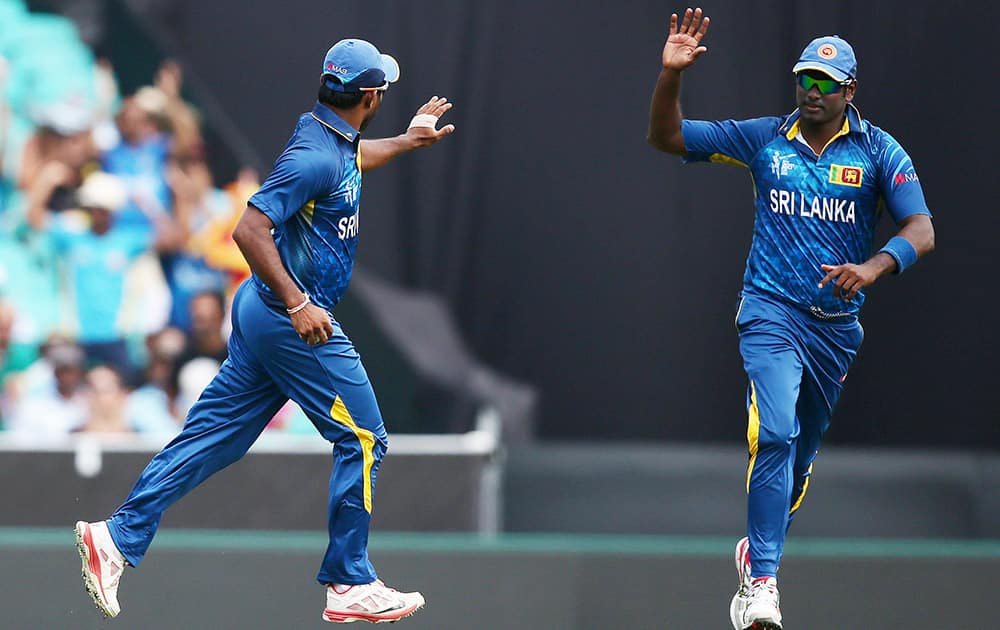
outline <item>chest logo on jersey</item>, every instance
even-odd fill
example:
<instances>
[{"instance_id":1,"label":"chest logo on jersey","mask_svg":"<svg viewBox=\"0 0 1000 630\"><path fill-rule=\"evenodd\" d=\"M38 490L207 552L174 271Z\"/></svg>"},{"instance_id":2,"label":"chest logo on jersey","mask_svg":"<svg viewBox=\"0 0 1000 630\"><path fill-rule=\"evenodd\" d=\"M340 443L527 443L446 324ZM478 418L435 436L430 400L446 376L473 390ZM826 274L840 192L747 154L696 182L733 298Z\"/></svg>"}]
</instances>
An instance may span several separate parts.
<instances>
[{"instance_id":1,"label":"chest logo on jersey","mask_svg":"<svg viewBox=\"0 0 1000 630\"><path fill-rule=\"evenodd\" d=\"M349 184L344 191L344 198L347 204L351 206L357 205L359 196L359 182L354 182Z\"/></svg>"},{"instance_id":2,"label":"chest logo on jersey","mask_svg":"<svg viewBox=\"0 0 1000 630\"><path fill-rule=\"evenodd\" d=\"M770 167L771 172L779 179L790 172L795 168L795 164L791 160L795 157L795 153L782 154L775 150L772 154L772 159Z\"/></svg>"},{"instance_id":3,"label":"chest logo on jersey","mask_svg":"<svg viewBox=\"0 0 1000 630\"><path fill-rule=\"evenodd\" d=\"M847 166L832 164L830 169L829 180L830 183L855 187L862 187L863 167Z\"/></svg>"}]
</instances>

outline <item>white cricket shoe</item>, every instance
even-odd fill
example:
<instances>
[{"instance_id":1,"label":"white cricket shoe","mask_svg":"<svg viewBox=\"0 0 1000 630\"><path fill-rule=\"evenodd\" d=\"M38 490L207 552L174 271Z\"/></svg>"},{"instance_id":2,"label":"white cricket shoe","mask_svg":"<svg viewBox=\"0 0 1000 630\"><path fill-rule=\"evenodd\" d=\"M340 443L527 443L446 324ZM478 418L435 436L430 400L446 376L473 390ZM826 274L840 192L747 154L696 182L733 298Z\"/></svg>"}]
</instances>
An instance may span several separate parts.
<instances>
[{"instance_id":1,"label":"white cricket shoe","mask_svg":"<svg viewBox=\"0 0 1000 630\"><path fill-rule=\"evenodd\" d=\"M758 578L752 582L747 600L747 604L743 614L743 630L782 630L782 619L779 606L779 595L776 578L771 577L766 578Z\"/></svg>"},{"instance_id":2,"label":"white cricket shoe","mask_svg":"<svg viewBox=\"0 0 1000 630\"><path fill-rule=\"evenodd\" d=\"M735 563L738 575L738 590L731 600L730 611L731 622L734 630L744 630L743 614L746 609L752 580L749 553L749 544L748 537L743 537L737 544L735 548Z\"/></svg>"},{"instance_id":3,"label":"white cricket shoe","mask_svg":"<svg viewBox=\"0 0 1000 630\"><path fill-rule=\"evenodd\" d=\"M104 521L91 523L81 521L76 523L75 530L76 543L82 563L82 575L86 589L101 612L109 619L119 615L120 607L117 598L117 589L126 561L113 542Z\"/></svg>"},{"instance_id":4,"label":"white cricket shoe","mask_svg":"<svg viewBox=\"0 0 1000 630\"><path fill-rule=\"evenodd\" d=\"M371 583L347 587L346 590L338 590L332 585L327 586L327 604L323 614L323 620L334 623L349 623L357 621L365 621L373 623L394 622L412 614L424 605L425 601L420 592L404 593L385 586L380 579Z\"/></svg>"}]
</instances>

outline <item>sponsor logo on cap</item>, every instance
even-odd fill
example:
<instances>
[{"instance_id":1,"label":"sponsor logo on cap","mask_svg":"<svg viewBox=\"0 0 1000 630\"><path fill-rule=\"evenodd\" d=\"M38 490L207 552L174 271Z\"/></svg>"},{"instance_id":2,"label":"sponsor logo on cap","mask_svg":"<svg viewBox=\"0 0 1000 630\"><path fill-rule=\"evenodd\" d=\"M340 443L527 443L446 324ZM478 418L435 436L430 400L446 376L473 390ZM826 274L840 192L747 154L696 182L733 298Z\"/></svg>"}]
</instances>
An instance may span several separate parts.
<instances>
[{"instance_id":1,"label":"sponsor logo on cap","mask_svg":"<svg viewBox=\"0 0 1000 630\"><path fill-rule=\"evenodd\" d=\"M347 69L342 67L336 66L333 62L329 62L326 66L327 71L330 72L345 75L347 74Z\"/></svg>"},{"instance_id":2,"label":"sponsor logo on cap","mask_svg":"<svg viewBox=\"0 0 1000 630\"><path fill-rule=\"evenodd\" d=\"M820 57L828 60L833 59L837 56L838 52L835 46L831 44L824 44L819 47L817 52Z\"/></svg>"},{"instance_id":3,"label":"sponsor logo on cap","mask_svg":"<svg viewBox=\"0 0 1000 630\"><path fill-rule=\"evenodd\" d=\"M837 165L833 164L830 169L829 180L830 183L855 187L862 187L863 168L859 167Z\"/></svg>"}]
</instances>

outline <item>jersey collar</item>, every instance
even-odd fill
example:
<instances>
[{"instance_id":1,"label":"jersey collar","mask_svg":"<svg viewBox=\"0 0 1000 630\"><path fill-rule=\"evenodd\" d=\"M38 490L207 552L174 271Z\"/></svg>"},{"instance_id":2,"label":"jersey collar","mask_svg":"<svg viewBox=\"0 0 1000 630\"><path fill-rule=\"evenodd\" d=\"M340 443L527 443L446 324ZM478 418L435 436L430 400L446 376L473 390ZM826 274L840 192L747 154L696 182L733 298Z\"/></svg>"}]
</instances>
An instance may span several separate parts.
<instances>
[{"instance_id":1,"label":"jersey collar","mask_svg":"<svg viewBox=\"0 0 1000 630\"><path fill-rule=\"evenodd\" d=\"M332 110L318 101L311 112L311 116L316 120L332 131L337 133L345 139L353 143L360 139L361 133L352 127Z\"/></svg>"},{"instance_id":2,"label":"jersey collar","mask_svg":"<svg viewBox=\"0 0 1000 630\"><path fill-rule=\"evenodd\" d=\"M859 110L852 104L848 104L845 121L841 130L835 137L852 133L867 133L867 127L861 117ZM785 136L788 140L792 140L800 133L799 126L800 111L797 109L789 115L779 129L779 133Z\"/></svg>"}]
</instances>

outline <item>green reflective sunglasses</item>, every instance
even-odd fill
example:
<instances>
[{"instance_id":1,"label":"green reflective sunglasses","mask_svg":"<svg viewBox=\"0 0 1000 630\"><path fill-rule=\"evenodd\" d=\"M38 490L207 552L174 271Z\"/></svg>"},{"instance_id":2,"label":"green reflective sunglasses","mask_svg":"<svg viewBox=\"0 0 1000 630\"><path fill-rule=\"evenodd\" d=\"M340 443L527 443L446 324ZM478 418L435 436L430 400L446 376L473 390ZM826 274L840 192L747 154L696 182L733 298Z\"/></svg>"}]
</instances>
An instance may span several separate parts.
<instances>
[{"instance_id":1,"label":"green reflective sunglasses","mask_svg":"<svg viewBox=\"0 0 1000 630\"><path fill-rule=\"evenodd\" d=\"M849 82L840 82L830 78L817 79L803 72L797 75L797 82L800 87L807 92L816 87L821 95L830 95L836 93L843 87L849 84Z\"/></svg>"}]
</instances>

